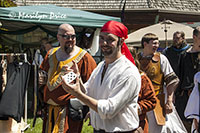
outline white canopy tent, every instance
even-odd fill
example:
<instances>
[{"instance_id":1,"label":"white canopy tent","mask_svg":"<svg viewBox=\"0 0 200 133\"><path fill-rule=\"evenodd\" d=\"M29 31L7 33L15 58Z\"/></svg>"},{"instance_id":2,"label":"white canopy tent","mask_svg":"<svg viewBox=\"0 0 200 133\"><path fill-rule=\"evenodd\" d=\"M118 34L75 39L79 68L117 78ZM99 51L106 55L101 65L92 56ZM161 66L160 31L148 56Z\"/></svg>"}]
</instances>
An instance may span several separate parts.
<instances>
[{"instance_id":1,"label":"white canopy tent","mask_svg":"<svg viewBox=\"0 0 200 133\"><path fill-rule=\"evenodd\" d=\"M161 47L169 46L173 39L173 33L177 31L183 31L185 33L185 37L187 41L188 42L192 42L192 38L193 28L189 26L182 24L174 22L169 20L165 20L165 21L143 28L129 34L127 39L126 40L127 45L130 45L136 47L141 47L141 40L143 36L147 33L153 33L157 35L158 36L161 43Z\"/></svg>"}]
</instances>

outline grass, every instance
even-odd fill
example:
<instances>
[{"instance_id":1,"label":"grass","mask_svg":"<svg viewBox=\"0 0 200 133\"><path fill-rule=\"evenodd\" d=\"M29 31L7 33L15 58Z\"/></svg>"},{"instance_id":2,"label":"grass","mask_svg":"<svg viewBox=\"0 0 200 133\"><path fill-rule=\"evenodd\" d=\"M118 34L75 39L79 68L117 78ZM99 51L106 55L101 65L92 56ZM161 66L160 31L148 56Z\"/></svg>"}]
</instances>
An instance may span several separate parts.
<instances>
[{"instance_id":1,"label":"grass","mask_svg":"<svg viewBox=\"0 0 200 133\"><path fill-rule=\"evenodd\" d=\"M36 122L35 127L32 127L33 119L31 118L30 117L27 121L28 124L30 124L30 127L24 132L27 133L42 133L42 124L43 122L41 118L37 118ZM82 133L93 133L93 129L92 126L88 126L89 120L86 121L86 123L85 121L82 129Z\"/></svg>"},{"instance_id":2,"label":"grass","mask_svg":"<svg viewBox=\"0 0 200 133\"><path fill-rule=\"evenodd\" d=\"M88 126L89 120L85 121L87 122L84 122L82 130L82 133L93 133L93 127L92 126Z\"/></svg>"},{"instance_id":3,"label":"grass","mask_svg":"<svg viewBox=\"0 0 200 133\"><path fill-rule=\"evenodd\" d=\"M31 118L30 117L27 121L28 124L30 124L30 127L24 132L27 133L42 133L42 124L43 122L41 118L37 118L35 126L36 127L32 127L33 119Z\"/></svg>"}]
</instances>

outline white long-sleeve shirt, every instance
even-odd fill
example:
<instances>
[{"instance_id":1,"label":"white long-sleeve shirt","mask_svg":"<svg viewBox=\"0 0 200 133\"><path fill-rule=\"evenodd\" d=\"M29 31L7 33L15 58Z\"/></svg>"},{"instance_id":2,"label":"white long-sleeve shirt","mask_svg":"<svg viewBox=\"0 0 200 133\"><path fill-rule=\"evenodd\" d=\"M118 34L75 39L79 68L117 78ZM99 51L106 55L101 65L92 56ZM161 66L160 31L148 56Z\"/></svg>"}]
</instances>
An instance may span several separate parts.
<instances>
[{"instance_id":1,"label":"white long-sleeve shirt","mask_svg":"<svg viewBox=\"0 0 200 133\"><path fill-rule=\"evenodd\" d=\"M102 61L93 72L89 80L85 84L86 89L88 95L98 100L98 113L91 109L90 110L91 123L93 127L97 130L102 129L107 132L126 131L130 131L135 129L138 127L139 123L137 104L138 96L140 90L141 84L141 77L136 66L129 61L125 56L122 56L113 63L109 64L104 76L102 83L101 84L101 79L102 73L105 63L106 62Z\"/></svg>"},{"instance_id":2,"label":"white long-sleeve shirt","mask_svg":"<svg viewBox=\"0 0 200 133\"><path fill-rule=\"evenodd\" d=\"M198 123L199 121L199 97L200 99L199 92L199 88L198 84L200 83L200 72L197 72L194 77L194 83L195 85L189 97L186 108L185 107L185 111L184 114L187 119L195 119L193 118L197 119Z\"/></svg>"}]
</instances>

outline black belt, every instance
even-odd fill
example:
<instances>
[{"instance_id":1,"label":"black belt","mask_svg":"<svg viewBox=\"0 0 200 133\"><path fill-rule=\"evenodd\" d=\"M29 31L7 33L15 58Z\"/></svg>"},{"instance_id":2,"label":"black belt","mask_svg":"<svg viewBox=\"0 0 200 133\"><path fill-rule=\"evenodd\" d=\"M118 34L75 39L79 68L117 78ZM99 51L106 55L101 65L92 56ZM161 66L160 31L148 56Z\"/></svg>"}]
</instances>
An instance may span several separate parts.
<instances>
[{"instance_id":1,"label":"black belt","mask_svg":"<svg viewBox=\"0 0 200 133\"><path fill-rule=\"evenodd\" d=\"M94 129L94 133L132 133L138 129L131 130L133 131L129 131L117 132L119 131L115 132L106 132L106 131L101 129L99 130Z\"/></svg>"}]
</instances>

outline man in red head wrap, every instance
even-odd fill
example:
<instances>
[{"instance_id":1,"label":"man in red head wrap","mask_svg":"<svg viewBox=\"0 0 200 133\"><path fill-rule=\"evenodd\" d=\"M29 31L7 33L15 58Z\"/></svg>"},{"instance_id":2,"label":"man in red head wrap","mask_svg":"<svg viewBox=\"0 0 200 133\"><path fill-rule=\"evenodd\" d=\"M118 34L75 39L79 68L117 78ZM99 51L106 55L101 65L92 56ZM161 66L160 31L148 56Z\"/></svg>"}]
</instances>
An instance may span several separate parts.
<instances>
[{"instance_id":1,"label":"man in red head wrap","mask_svg":"<svg viewBox=\"0 0 200 133\"><path fill-rule=\"evenodd\" d=\"M135 62L127 46L124 42L124 40L128 38L128 30L126 26L119 22L115 21L109 21L102 27L101 32L105 32L113 34L119 37L123 40L123 44L121 48L121 53L125 55L134 65L135 63Z\"/></svg>"},{"instance_id":2,"label":"man in red head wrap","mask_svg":"<svg viewBox=\"0 0 200 133\"><path fill-rule=\"evenodd\" d=\"M94 129L94 133L103 133L110 132L108 133L119 132L134 133L138 130L139 122L138 114L137 101L139 93L141 86L141 77L138 70L134 64L123 55L121 51L122 45L124 45L124 41L127 37L127 29L124 25L119 22L113 21L108 21L103 27L100 34L99 39L99 45L104 55L104 61L100 62L96 68L92 73L90 79L83 85L80 78L77 75L76 83L72 84L66 83L63 78L63 88L69 93L75 96L83 102L90 107L90 111L91 123ZM79 74L77 67L73 67L73 71L77 74Z\"/></svg>"}]
</instances>

